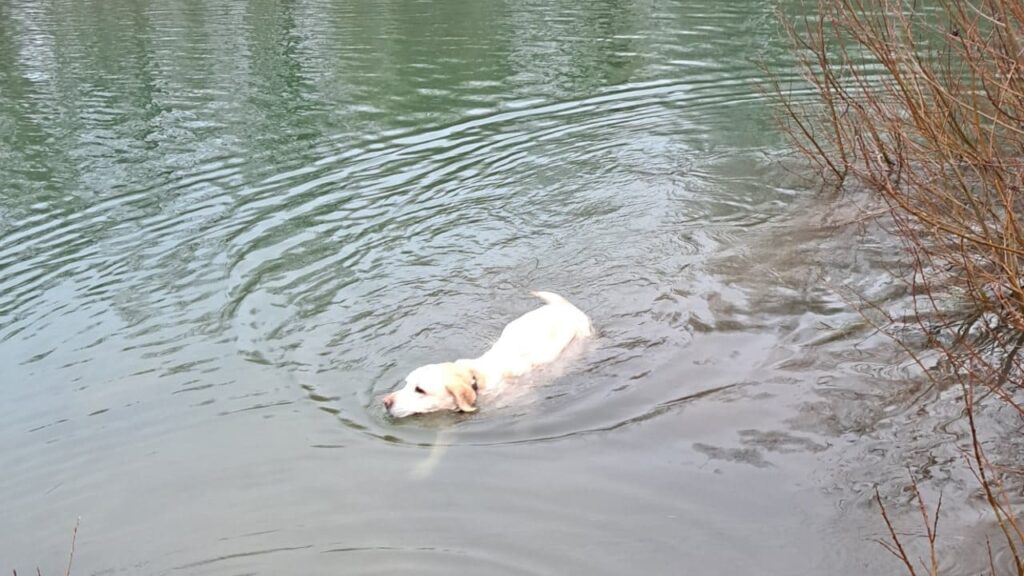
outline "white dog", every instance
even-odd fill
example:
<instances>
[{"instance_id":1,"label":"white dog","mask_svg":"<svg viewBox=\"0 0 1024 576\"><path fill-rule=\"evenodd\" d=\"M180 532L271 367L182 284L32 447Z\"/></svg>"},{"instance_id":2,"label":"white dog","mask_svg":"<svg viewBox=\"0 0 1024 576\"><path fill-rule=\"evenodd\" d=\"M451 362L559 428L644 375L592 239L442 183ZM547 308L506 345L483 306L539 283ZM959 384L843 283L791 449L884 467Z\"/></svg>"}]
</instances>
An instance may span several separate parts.
<instances>
[{"instance_id":1,"label":"white dog","mask_svg":"<svg viewBox=\"0 0 1024 576\"><path fill-rule=\"evenodd\" d=\"M523 375L536 368L554 361L572 341L590 336L592 332L590 320L584 313L559 295L548 292L533 292L547 304L527 313L508 324L502 332L498 340L488 351L478 358L422 366L412 371L407 377L403 388L384 397L383 403L390 416L397 417L442 410L476 411L477 392L486 388L495 389L510 378Z\"/></svg>"}]
</instances>

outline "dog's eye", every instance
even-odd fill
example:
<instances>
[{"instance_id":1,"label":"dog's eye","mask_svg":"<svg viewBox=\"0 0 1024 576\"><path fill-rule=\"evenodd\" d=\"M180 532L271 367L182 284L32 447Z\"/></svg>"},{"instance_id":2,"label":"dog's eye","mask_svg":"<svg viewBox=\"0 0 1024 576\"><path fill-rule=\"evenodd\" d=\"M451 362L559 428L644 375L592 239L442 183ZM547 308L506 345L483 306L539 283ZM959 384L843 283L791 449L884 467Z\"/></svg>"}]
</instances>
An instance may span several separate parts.
<instances>
[{"instance_id":1,"label":"dog's eye","mask_svg":"<svg viewBox=\"0 0 1024 576\"><path fill-rule=\"evenodd\" d=\"M414 390L418 393L421 394L426 394L426 393L421 387L417 386L416 386Z\"/></svg>"}]
</instances>

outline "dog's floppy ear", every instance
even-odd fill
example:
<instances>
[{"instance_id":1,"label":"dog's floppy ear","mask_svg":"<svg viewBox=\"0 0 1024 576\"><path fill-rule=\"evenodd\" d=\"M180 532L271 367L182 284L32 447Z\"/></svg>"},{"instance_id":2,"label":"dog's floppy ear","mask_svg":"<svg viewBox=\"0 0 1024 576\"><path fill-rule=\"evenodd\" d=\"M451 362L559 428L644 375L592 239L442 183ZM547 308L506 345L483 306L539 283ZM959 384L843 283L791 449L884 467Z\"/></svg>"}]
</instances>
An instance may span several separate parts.
<instances>
[{"instance_id":1,"label":"dog's floppy ear","mask_svg":"<svg viewBox=\"0 0 1024 576\"><path fill-rule=\"evenodd\" d=\"M450 383L445 387L453 397L459 410L463 412L473 412L477 410L476 401L477 394L470 386L462 382Z\"/></svg>"},{"instance_id":2,"label":"dog's floppy ear","mask_svg":"<svg viewBox=\"0 0 1024 576\"><path fill-rule=\"evenodd\" d=\"M485 383L484 374L475 367L471 360L461 359L454 362L457 369L465 373L465 377L475 392L485 388Z\"/></svg>"},{"instance_id":3,"label":"dog's floppy ear","mask_svg":"<svg viewBox=\"0 0 1024 576\"><path fill-rule=\"evenodd\" d=\"M452 396L458 409L463 412L472 412L476 411L477 389L478 375L477 371L464 365L453 364L445 384L445 388Z\"/></svg>"}]
</instances>

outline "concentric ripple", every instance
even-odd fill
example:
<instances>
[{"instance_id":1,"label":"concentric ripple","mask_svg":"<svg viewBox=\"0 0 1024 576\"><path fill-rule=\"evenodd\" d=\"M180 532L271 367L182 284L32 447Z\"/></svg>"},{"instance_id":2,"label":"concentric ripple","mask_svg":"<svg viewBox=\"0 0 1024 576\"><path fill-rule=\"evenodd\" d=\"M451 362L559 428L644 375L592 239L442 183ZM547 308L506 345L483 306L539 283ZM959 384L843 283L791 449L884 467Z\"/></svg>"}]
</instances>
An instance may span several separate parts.
<instances>
[{"instance_id":1,"label":"concentric ripple","mask_svg":"<svg viewBox=\"0 0 1024 576\"><path fill-rule=\"evenodd\" d=\"M961 485L949 452L962 433L949 423L955 400L944 390L922 389L914 371L864 327L835 288L847 282L888 303L905 296L897 287L872 285L894 246L819 217L827 200L807 193L784 159L785 148L760 89L764 59L795 98L806 97L775 21L776 2L392 2L9 1L0 3L0 459L5 528L0 528L0 571L61 573L73 519L82 516L74 574L417 573L549 574L696 573L860 574L885 571L860 545L876 537L845 503L866 504L869 485L896 498L907 459L944 486ZM384 416L379 399L417 365L483 353L507 322L539 304L528 293L539 288L561 293L591 314L598 333L556 366L469 416L445 414L395 421ZM913 398L927 398L930 414L912 422L942 435L909 434Z\"/></svg>"}]
</instances>

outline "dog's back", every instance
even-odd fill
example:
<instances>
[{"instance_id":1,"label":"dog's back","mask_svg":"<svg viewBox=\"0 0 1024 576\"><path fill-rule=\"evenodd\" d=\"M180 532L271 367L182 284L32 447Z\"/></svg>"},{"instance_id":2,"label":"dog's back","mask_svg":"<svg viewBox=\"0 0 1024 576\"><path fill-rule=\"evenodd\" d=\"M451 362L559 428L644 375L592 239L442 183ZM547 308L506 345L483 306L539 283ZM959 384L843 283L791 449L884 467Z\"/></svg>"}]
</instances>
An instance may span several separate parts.
<instances>
[{"instance_id":1,"label":"dog's back","mask_svg":"<svg viewBox=\"0 0 1024 576\"><path fill-rule=\"evenodd\" d=\"M523 374L539 366L554 361L573 340L589 337L592 333L591 323L586 314L562 297L550 292L533 292L535 296L545 301L546 305L531 311L510 322L504 329L495 345L479 359L488 365L501 366L504 376L515 376Z\"/></svg>"}]
</instances>

